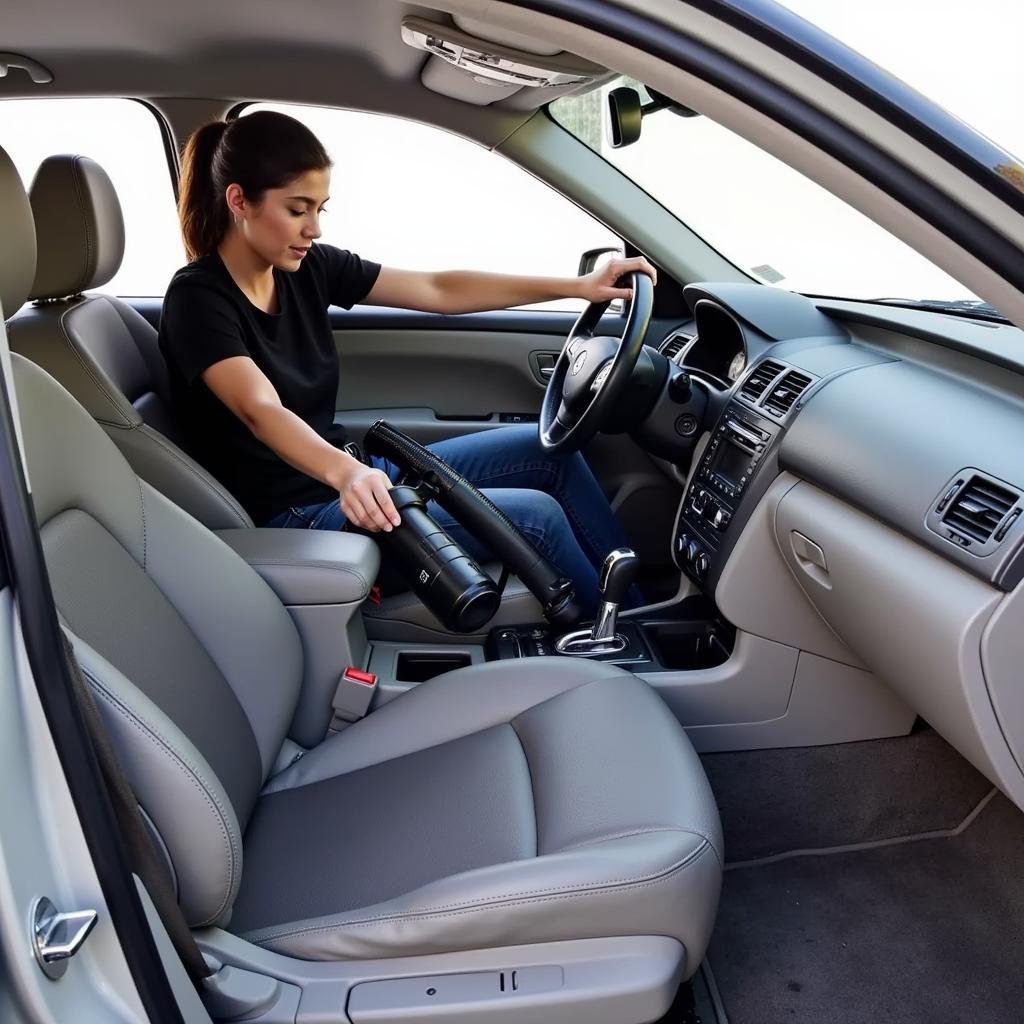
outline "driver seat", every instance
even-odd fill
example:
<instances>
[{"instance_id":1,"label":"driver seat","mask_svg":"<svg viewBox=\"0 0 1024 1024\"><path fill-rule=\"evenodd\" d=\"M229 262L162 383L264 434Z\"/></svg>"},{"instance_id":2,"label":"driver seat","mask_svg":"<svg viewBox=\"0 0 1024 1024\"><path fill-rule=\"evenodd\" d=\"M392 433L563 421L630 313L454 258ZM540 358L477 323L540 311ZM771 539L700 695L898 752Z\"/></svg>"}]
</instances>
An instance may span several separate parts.
<instances>
[{"instance_id":1,"label":"driver seat","mask_svg":"<svg viewBox=\"0 0 1024 1024\"><path fill-rule=\"evenodd\" d=\"M37 240L36 270L29 305L8 323L9 346L49 372L84 406L118 446L136 473L211 530L252 528L252 520L231 493L182 449L182 435L173 411L166 368L153 326L126 301L96 292L116 274L123 257L125 239L123 217L116 191L103 168L88 157L71 154L50 155L38 168L29 192ZM394 593L363 607L369 637L398 642L433 641L450 635L412 591ZM517 578L509 578L500 608L489 627L542 620L539 603ZM483 568L496 580L502 567L490 565Z\"/></svg>"},{"instance_id":2,"label":"driver seat","mask_svg":"<svg viewBox=\"0 0 1024 1024\"><path fill-rule=\"evenodd\" d=\"M556 657L493 663L452 672L410 690L272 775L298 695L304 659L296 625L269 586L220 539L140 478L84 408L39 367L15 355L12 365L34 507L57 608L113 743L163 855L186 921L218 958L286 980L307 979L318 1019L342 1020L351 980L329 1014L319 995L331 979L462 973L472 978L487 963L560 965L593 951L588 971L547 966L541 991L525 993L518 1011L495 993L472 1019L540 1020L548 997L565 1023L594 1019L597 990L624 1023L655 1018L666 1010L678 979L692 975L703 957L715 915L723 864L719 818L703 769L684 731L655 692L635 676L610 666ZM28 205L11 192L18 173L0 150L0 208L6 212L0 255L0 302L17 309L34 240Z\"/></svg>"}]
</instances>

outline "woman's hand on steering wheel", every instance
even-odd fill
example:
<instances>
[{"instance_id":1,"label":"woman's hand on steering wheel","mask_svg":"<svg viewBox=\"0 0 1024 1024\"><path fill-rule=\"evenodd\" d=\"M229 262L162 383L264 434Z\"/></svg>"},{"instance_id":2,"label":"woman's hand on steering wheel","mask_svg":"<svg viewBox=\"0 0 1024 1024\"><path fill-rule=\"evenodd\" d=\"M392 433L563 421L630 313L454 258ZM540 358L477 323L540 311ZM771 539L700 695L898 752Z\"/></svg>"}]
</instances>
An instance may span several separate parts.
<instances>
[{"instance_id":1,"label":"woman's hand on steering wheel","mask_svg":"<svg viewBox=\"0 0 1024 1024\"><path fill-rule=\"evenodd\" d=\"M652 284L657 284L657 271L643 256L626 259L614 259L590 273L580 278L581 291L578 296L592 303L605 303L617 299L628 300L632 298L632 288L617 285L619 280L623 275L637 272L646 274L651 278Z\"/></svg>"},{"instance_id":2,"label":"woman's hand on steering wheel","mask_svg":"<svg viewBox=\"0 0 1024 1024\"><path fill-rule=\"evenodd\" d=\"M621 338L596 334L611 298L591 301L572 328L547 384L539 419L539 443L544 451L556 454L579 450L598 431L613 412L619 399L624 395L642 350L653 307L653 275L638 268L628 273L627 287L610 284L601 276L601 295L624 294L633 297L628 306ZM605 270L611 275L624 264L647 263L641 259L611 262Z\"/></svg>"}]
</instances>

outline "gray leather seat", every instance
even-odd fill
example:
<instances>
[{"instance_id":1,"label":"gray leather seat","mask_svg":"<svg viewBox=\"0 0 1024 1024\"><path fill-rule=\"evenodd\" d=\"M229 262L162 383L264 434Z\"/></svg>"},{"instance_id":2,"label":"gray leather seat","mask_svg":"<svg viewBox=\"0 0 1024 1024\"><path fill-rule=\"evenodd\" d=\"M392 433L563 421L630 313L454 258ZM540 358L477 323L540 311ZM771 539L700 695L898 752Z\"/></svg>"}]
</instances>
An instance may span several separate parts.
<instances>
[{"instance_id":1,"label":"gray leather seat","mask_svg":"<svg viewBox=\"0 0 1024 1024\"><path fill-rule=\"evenodd\" d=\"M78 154L53 155L42 162L29 189L38 248L35 278L29 296L34 301L9 323L9 347L43 367L74 395L114 440L138 475L213 530L251 527L253 522L232 494L181 448L181 432L173 412L166 369L152 325L125 301L86 290L103 287L117 272L124 252L124 226L119 200L107 173L94 161ZM447 633L416 595L407 591L386 595L381 603L367 604L364 609L369 635L382 640L433 640ZM533 621L541 617L538 603L518 579L512 577L506 588L501 609L491 625ZM496 580L501 566L487 567Z\"/></svg>"},{"instance_id":2,"label":"gray leather seat","mask_svg":"<svg viewBox=\"0 0 1024 1024\"><path fill-rule=\"evenodd\" d=\"M124 228L120 204L106 171L88 157L68 154L48 157L40 166L29 189L38 247L35 277L29 297L35 301L8 324L10 349L31 359L60 381L107 431L139 475L211 529L250 527L253 522L234 497L180 448L181 438L172 410L166 369L152 325L127 303L107 295L84 292L104 286L119 269L124 252Z\"/></svg>"},{"instance_id":3,"label":"gray leather seat","mask_svg":"<svg viewBox=\"0 0 1024 1024\"><path fill-rule=\"evenodd\" d=\"M721 877L722 842L717 812L699 760L678 723L648 685L616 668L562 658L491 664L453 672L412 689L271 777L302 679L302 648L295 626L277 596L249 566L207 529L140 478L83 407L38 366L14 355L13 368L35 508L58 609L136 794L165 853L189 925L225 927L256 945L305 961L388 958L599 937L666 936L679 940L689 976L703 957L714 918ZM5 309L18 304L21 268L10 254L31 252L33 234L28 209L10 198L18 175L0 150L0 299Z\"/></svg>"}]
</instances>

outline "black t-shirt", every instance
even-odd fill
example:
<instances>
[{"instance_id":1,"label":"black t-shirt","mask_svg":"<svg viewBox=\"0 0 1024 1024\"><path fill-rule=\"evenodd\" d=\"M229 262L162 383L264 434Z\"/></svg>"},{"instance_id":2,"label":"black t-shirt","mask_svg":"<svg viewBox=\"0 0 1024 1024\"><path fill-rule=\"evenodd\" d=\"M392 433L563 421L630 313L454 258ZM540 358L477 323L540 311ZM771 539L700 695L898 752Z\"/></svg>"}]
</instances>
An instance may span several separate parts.
<instances>
[{"instance_id":1,"label":"black t-shirt","mask_svg":"<svg viewBox=\"0 0 1024 1024\"><path fill-rule=\"evenodd\" d=\"M175 273L164 299L158 343L169 368L172 401L190 453L237 497L258 525L288 508L326 501L338 496L331 488L291 467L258 439L204 384L200 375L217 361L236 356L250 356L275 387L282 403L337 448L345 442L344 428L333 423L340 368L327 313L329 304L350 308L370 293L381 266L330 245L314 245L295 273L273 269L279 312L271 315L255 307L234 282L216 251L193 262Z\"/></svg>"}]
</instances>

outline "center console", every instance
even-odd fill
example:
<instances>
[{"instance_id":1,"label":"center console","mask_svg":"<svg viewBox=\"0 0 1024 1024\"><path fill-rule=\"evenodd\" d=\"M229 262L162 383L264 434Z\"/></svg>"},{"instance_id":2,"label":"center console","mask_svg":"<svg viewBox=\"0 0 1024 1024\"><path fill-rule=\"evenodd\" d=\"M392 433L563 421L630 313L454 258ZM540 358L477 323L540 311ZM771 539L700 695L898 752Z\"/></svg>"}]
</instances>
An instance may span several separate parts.
<instances>
[{"instance_id":1,"label":"center console","mask_svg":"<svg viewBox=\"0 0 1024 1024\"><path fill-rule=\"evenodd\" d=\"M735 631L714 615L701 603L691 609L692 617L662 619L618 620L617 633L625 642L621 650L590 656L590 660L597 660L621 666L635 672L686 671L713 667L728 661L734 645ZM534 624L493 629L487 640L485 654L487 660L540 657L564 654L558 648L559 633L546 624Z\"/></svg>"},{"instance_id":2,"label":"center console","mask_svg":"<svg viewBox=\"0 0 1024 1024\"><path fill-rule=\"evenodd\" d=\"M673 557L677 566L695 581L703 583L713 571L741 501L751 486L780 429L780 425L754 412L739 402L732 401L725 408L707 445L683 499L673 540Z\"/></svg>"}]
</instances>

